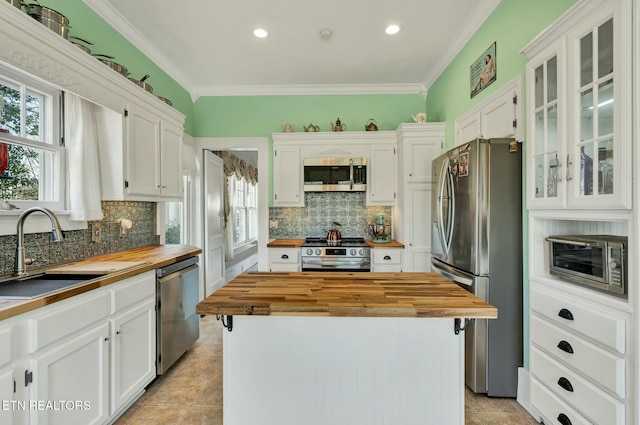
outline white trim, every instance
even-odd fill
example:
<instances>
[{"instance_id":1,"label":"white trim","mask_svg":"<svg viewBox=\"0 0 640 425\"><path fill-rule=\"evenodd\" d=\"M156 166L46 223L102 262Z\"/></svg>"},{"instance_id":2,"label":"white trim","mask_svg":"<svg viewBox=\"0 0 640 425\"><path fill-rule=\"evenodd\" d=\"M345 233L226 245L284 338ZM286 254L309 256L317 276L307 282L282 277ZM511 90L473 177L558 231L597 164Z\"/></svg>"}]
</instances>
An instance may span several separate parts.
<instances>
[{"instance_id":1,"label":"white trim","mask_svg":"<svg viewBox=\"0 0 640 425\"><path fill-rule=\"evenodd\" d=\"M268 137L202 137L200 138L193 138L196 156L201 158L203 150L258 150L258 170L259 174L258 187L258 269L261 271L269 271L268 258L268 250L266 245L269 241L269 179L269 163L271 159L271 149ZM201 215L197 223L202 227L204 223L204 219ZM198 175L198 179L202 180L202 175Z\"/></svg>"},{"instance_id":2,"label":"white trim","mask_svg":"<svg viewBox=\"0 0 640 425\"><path fill-rule=\"evenodd\" d=\"M195 83L191 80L150 41L118 11L108 2L99 0L83 0L86 5L90 8L149 58L188 91L192 91L195 87Z\"/></svg>"},{"instance_id":3,"label":"white trim","mask_svg":"<svg viewBox=\"0 0 640 425\"><path fill-rule=\"evenodd\" d=\"M523 408L539 422L542 420L539 414L531 404L530 395L530 385L531 378L529 372L524 369L521 366L518 370L518 376L517 401Z\"/></svg>"},{"instance_id":4,"label":"white trim","mask_svg":"<svg viewBox=\"0 0 640 425\"><path fill-rule=\"evenodd\" d=\"M289 95L348 95L371 94L420 94L426 100L427 90L423 84L417 83L409 83L407 84L360 84L314 85L233 85L225 86L221 85L203 86L196 87L191 92L191 96L194 103L200 96L266 96Z\"/></svg>"},{"instance_id":5,"label":"white trim","mask_svg":"<svg viewBox=\"0 0 640 425\"><path fill-rule=\"evenodd\" d=\"M541 32L519 51L527 56L529 59L539 54L544 48L565 35L570 30L603 4L608 0L577 0L575 4L550 25Z\"/></svg>"},{"instance_id":6,"label":"white trim","mask_svg":"<svg viewBox=\"0 0 640 425\"><path fill-rule=\"evenodd\" d=\"M26 210L22 207L21 209L5 211L0 209L0 236L16 235L17 231L17 224L19 216ZM29 216L25 221L24 226L24 234L37 233L43 233L50 232L52 228L50 220L44 214L34 213ZM73 221L69 220L70 211L66 211L52 210L58 219L64 231L87 229L87 221Z\"/></svg>"},{"instance_id":7,"label":"white trim","mask_svg":"<svg viewBox=\"0 0 640 425\"><path fill-rule=\"evenodd\" d=\"M498 5L500 4L501 0L492 0L490 1L478 2L478 5L471 15L461 26L461 30L453 41L444 49L427 76L421 81L427 90L431 87L444 71L471 39L486 20L493 12Z\"/></svg>"}]
</instances>

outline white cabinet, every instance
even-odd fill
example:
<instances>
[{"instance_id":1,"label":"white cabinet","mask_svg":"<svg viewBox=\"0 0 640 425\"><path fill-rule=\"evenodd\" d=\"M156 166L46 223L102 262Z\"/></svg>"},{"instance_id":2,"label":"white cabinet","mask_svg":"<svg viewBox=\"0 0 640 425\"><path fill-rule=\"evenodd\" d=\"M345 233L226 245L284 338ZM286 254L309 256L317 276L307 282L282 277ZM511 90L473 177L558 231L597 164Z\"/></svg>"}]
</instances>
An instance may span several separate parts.
<instances>
[{"instance_id":1,"label":"white cabinet","mask_svg":"<svg viewBox=\"0 0 640 425\"><path fill-rule=\"evenodd\" d=\"M527 187L529 208L549 208L620 209L631 208L631 57L627 49L631 42L631 28L629 24L631 6L629 0L612 0L595 9L593 4L575 12L561 27L554 28L555 38L545 37L537 38L523 50L530 58L527 67L527 119L532 125L528 126L528 166Z\"/></svg>"},{"instance_id":2,"label":"white cabinet","mask_svg":"<svg viewBox=\"0 0 640 425\"><path fill-rule=\"evenodd\" d=\"M395 205L397 196L397 170L396 138L393 131L349 131L343 132L293 133L272 133L274 151L273 158L273 207L305 207L303 164L305 158L365 158L367 162L367 176L366 205Z\"/></svg>"},{"instance_id":3,"label":"white cabinet","mask_svg":"<svg viewBox=\"0 0 640 425\"><path fill-rule=\"evenodd\" d=\"M164 115L153 109L130 103L124 111L124 116L104 108L97 107L97 126L100 155L100 170L102 198L108 200L144 200L151 201L182 200L182 122L169 115Z\"/></svg>"},{"instance_id":4,"label":"white cabinet","mask_svg":"<svg viewBox=\"0 0 640 425\"><path fill-rule=\"evenodd\" d=\"M181 159L182 145L182 130L180 126L164 119L140 106L132 105L125 112L126 156L125 154L126 168L125 191L127 196L133 197L174 198L181 199L182 193L181 181L182 167Z\"/></svg>"},{"instance_id":5,"label":"white cabinet","mask_svg":"<svg viewBox=\"0 0 640 425\"><path fill-rule=\"evenodd\" d=\"M116 413L156 376L155 359L156 336L155 329L155 301L152 297L142 304L127 310L115 316L110 320L111 332L110 380L111 384L109 413L112 415Z\"/></svg>"},{"instance_id":6,"label":"white cabinet","mask_svg":"<svg viewBox=\"0 0 640 425\"><path fill-rule=\"evenodd\" d=\"M297 146L279 146L274 140L273 173L273 206L281 207L304 206L302 163L300 155L300 148Z\"/></svg>"},{"instance_id":7,"label":"white cabinet","mask_svg":"<svg viewBox=\"0 0 640 425\"><path fill-rule=\"evenodd\" d=\"M393 234L394 238L405 245L404 260L404 271L430 271L431 243L431 228L430 224L431 204L433 188L432 161L444 150L445 128L444 123L426 123L420 124L410 123L400 125L396 131L398 142L399 170L398 175L398 205L393 211Z\"/></svg>"},{"instance_id":8,"label":"white cabinet","mask_svg":"<svg viewBox=\"0 0 640 425\"><path fill-rule=\"evenodd\" d=\"M130 402L156 375L156 314L155 309L156 287L155 275L151 272L127 279L109 290L111 296L110 339L111 343L110 358L110 415L116 414Z\"/></svg>"},{"instance_id":9,"label":"white cabinet","mask_svg":"<svg viewBox=\"0 0 640 425\"><path fill-rule=\"evenodd\" d=\"M30 388L30 399L37 402L58 404L58 408L44 408L31 410L30 425L49 425L84 425L105 423L109 417L108 404L108 393L109 325L105 322L94 326L78 335L70 338L52 348L34 356L30 361L33 383Z\"/></svg>"},{"instance_id":10,"label":"white cabinet","mask_svg":"<svg viewBox=\"0 0 640 425\"><path fill-rule=\"evenodd\" d=\"M457 118L455 122L455 145L458 146L477 138L485 138L483 139L512 137L518 140L522 140L522 125L518 123L521 114L520 99L520 78L518 77L505 85L488 98Z\"/></svg>"},{"instance_id":11,"label":"white cabinet","mask_svg":"<svg viewBox=\"0 0 640 425\"><path fill-rule=\"evenodd\" d=\"M389 144L371 145L369 152L369 159L367 167L368 176L367 185L367 199L366 204L370 206L381 205L395 205L397 194L396 184L397 180L396 175L396 143Z\"/></svg>"},{"instance_id":12,"label":"white cabinet","mask_svg":"<svg viewBox=\"0 0 640 425\"><path fill-rule=\"evenodd\" d=\"M11 410L0 409L1 423L22 424L104 424L115 419L131 403L143 393L144 389L156 376L155 272L151 271L87 292L4 321L0 331L0 396L2 400L15 401Z\"/></svg>"},{"instance_id":13,"label":"white cabinet","mask_svg":"<svg viewBox=\"0 0 640 425\"><path fill-rule=\"evenodd\" d=\"M371 254L371 272L402 272L403 270L402 266L403 248L373 248L370 250Z\"/></svg>"},{"instance_id":14,"label":"white cabinet","mask_svg":"<svg viewBox=\"0 0 640 425\"><path fill-rule=\"evenodd\" d=\"M268 248L269 267L269 271L274 272L297 272L301 271L300 249L296 248Z\"/></svg>"},{"instance_id":15,"label":"white cabinet","mask_svg":"<svg viewBox=\"0 0 640 425\"><path fill-rule=\"evenodd\" d=\"M598 302L598 297L606 297L581 288L575 289L570 294L552 284L548 285L534 280L531 284L530 307L530 370L532 377L532 404L545 418L551 421L564 414L574 423L574 418L580 423L627 425L633 423L628 405L632 386L627 377L627 370L631 362L627 350L630 320L629 314ZM553 403L549 403L549 398L558 400Z\"/></svg>"}]
</instances>

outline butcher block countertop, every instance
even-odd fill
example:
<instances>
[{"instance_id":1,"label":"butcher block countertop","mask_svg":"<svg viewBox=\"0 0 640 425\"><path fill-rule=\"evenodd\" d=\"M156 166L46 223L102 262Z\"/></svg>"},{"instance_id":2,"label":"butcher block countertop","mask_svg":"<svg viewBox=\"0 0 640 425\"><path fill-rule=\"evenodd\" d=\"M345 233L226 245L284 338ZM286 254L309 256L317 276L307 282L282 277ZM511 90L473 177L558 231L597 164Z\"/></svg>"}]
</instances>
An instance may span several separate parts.
<instances>
[{"instance_id":1,"label":"butcher block countertop","mask_svg":"<svg viewBox=\"0 0 640 425\"><path fill-rule=\"evenodd\" d=\"M365 242L372 248L404 248L404 244L401 243L393 239L388 242L380 243L375 242L371 239L365 239Z\"/></svg>"},{"instance_id":2,"label":"butcher block countertop","mask_svg":"<svg viewBox=\"0 0 640 425\"><path fill-rule=\"evenodd\" d=\"M305 239L275 239L267 244L267 248L300 248L303 243L304 243Z\"/></svg>"},{"instance_id":3,"label":"butcher block countertop","mask_svg":"<svg viewBox=\"0 0 640 425\"><path fill-rule=\"evenodd\" d=\"M199 248L187 245L160 245L141 248L93 257L76 262L29 272L34 274L41 273L98 274L104 273L104 275L77 286L48 295L28 300L4 299L0 297L0 320L2 320L90 291L154 269L160 268L196 255L203 251Z\"/></svg>"},{"instance_id":4,"label":"butcher block countertop","mask_svg":"<svg viewBox=\"0 0 640 425\"><path fill-rule=\"evenodd\" d=\"M435 273L372 273L316 272L245 272L226 284L197 305L196 310L197 314L218 315L341 316L358 317L440 317L463 318L497 318L497 309L449 280Z\"/></svg>"}]
</instances>

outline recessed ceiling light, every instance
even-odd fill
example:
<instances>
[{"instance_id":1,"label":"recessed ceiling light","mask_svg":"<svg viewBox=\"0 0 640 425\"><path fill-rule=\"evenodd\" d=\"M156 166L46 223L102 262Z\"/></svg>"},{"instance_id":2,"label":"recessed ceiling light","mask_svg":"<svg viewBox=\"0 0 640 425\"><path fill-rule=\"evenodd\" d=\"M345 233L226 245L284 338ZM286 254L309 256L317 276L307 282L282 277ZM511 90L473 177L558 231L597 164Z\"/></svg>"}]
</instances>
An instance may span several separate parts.
<instances>
[{"instance_id":1,"label":"recessed ceiling light","mask_svg":"<svg viewBox=\"0 0 640 425\"><path fill-rule=\"evenodd\" d=\"M259 38L265 38L268 36L268 32L264 29L260 28L258 28L253 31L254 35Z\"/></svg>"},{"instance_id":2,"label":"recessed ceiling light","mask_svg":"<svg viewBox=\"0 0 640 425\"><path fill-rule=\"evenodd\" d=\"M387 26L385 29L386 34L393 35L393 34L397 34L400 30L400 26L395 24L394 24Z\"/></svg>"}]
</instances>

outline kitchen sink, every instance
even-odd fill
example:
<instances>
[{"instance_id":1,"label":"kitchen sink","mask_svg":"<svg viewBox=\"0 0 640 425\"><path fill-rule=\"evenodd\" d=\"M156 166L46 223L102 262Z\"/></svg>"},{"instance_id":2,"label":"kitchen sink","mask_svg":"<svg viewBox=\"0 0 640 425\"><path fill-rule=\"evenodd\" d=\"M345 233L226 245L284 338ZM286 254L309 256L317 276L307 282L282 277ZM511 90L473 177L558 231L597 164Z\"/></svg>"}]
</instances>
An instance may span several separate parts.
<instances>
[{"instance_id":1,"label":"kitchen sink","mask_svg":"<svg viewBox=\"0 0 640 425\"><path fill-rule=\"evenodd\" d=\"M13 277L0 282L0 298L9 299L32 299L53 293L79 285L103 275L104 274L39 274L37 275L22 277Z\"/></svg>"}]
</instances>

